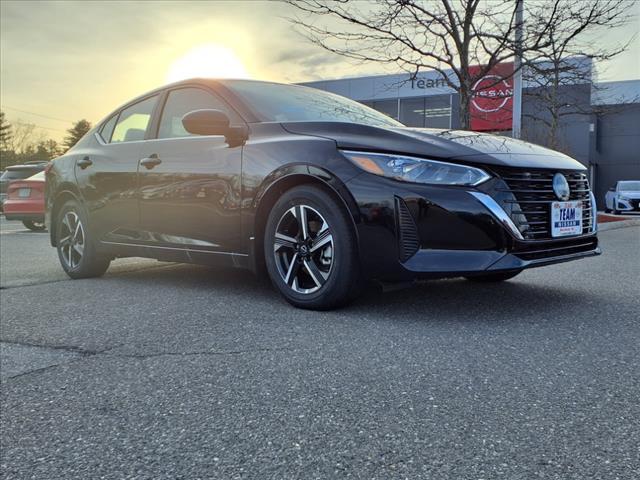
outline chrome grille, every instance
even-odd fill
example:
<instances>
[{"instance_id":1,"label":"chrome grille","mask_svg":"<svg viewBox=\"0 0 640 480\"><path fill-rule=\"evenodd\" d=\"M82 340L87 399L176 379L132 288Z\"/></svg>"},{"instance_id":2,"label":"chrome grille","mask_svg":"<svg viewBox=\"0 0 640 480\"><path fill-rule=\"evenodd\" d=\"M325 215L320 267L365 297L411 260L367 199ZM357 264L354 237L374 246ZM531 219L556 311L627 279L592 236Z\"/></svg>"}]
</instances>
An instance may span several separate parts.
<instances>
[{"instance_id":1,"label":"chrome grille","mask_svg":"<svg viewBox=\"0 0 640 480\"><path fill-rule=\"evenodd\" d=\"M559 171L539 170L500 169L496 171L504 182L504 188L497 188L500 203L511 218L526 240L538 240L551 239L551 203L558 200L553 190L553 176ZM593 216L588 178L585 173L573 171L560 171L566 178L570 187L570 201L581 200L583 205L583 234L591 233L592 229Z\"/></svg>"}]
</instances>

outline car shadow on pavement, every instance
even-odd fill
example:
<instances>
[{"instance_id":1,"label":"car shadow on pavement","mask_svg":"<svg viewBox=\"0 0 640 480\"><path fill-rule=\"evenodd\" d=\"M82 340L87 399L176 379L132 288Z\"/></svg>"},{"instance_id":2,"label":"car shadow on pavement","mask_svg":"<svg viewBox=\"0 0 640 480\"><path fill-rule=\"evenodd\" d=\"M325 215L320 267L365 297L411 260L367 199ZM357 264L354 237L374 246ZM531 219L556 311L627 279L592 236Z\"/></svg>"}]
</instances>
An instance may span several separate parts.
<instances>
[{"instance_id":1,"label":"car shadow on pavement","mask_svg":"<svg viewBox=\"0 0 640 480\"><path fill-rule=\"evenodd\" d=\"M383 293L370 289L350 307L351 311L366 314L375 311L377 316L385 316L399 320L414 321L420 319L431 322L443 321L470 322L495 322L522 320L529 322L555 320L537 315L534 305L545 304L545 311L578 311L584 308L584 293L569 287L563 289L553 288L524 280L512 280L507 282L488 284L473 283L462 278L424 281L402 290Z\"/></svg>"},{"instance_id":2,"label":"car shadow on pavement","mask_svg":"<svg viewBox=\"0 0 640 480\"><path fill-rule=\"evenodd\" d=\"M571 286L544 285L534 279L520 278L500 283L477 283L458 278L418 282L401 290L382 292L380 288L373 285L369 286L355 302L344 308L322 314L322 318L363 316L379 318L434 321L441 319L475 322L486 321L498 322L507 319L535 318L535 305L544 303L546 311L571 311L578 312L585 309L584 292ZM240 303L257 302L283 308L292 309L271 285L267 279L259 278L247 271L236 269L225 269L183 264L161 264L159 267L114 275L110 278L120 281L126 277L127 282L152 282L154 286L185 289L193 292L200 290L238 298ZM592 293L590 300L595 302L606 301L605 294ZM539 317L540 321L552 320Z\"/></svg>"}]
</instances>

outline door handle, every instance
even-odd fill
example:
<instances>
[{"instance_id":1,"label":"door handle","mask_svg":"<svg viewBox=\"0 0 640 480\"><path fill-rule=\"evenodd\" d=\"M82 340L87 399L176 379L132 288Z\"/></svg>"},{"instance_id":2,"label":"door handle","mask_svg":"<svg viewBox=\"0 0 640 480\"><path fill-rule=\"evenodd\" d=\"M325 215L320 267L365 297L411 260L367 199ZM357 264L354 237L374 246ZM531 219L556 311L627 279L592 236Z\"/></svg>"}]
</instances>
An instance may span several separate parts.
<instances>
[{"instance_id":1,"label":"door handle","mask_svg":"<svg viewBox=\"0 0 640 480\"><path fill-rule=\"evenodd\" d=\"M93 162L92 162L88 156L85 156L85 157L77 162L77 164L81 169L85 169L90 166L91 166Z\"/></svg>"},{"instance_id":2,"label":"door handle","mask_svg":"<svg viewBox=\"0 0 640 480\"><path fill-rule=\"evenodd\" d=\"M140 160L140 164L149 170L162 163L161 159L159 158L157 154L153 154L148 157Z\"/></svg>"}]
</instances>

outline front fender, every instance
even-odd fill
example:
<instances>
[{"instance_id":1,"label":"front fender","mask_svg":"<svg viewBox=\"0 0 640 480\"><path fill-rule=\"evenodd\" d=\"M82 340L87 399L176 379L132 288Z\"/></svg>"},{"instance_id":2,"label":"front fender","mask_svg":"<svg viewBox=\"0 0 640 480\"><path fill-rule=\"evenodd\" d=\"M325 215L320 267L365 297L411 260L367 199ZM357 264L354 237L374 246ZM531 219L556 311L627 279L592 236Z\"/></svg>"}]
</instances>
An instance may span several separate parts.
<instances>
[{"instance_id":1,"label":"front fender","mask_svg":"<svg viewBox=\"0 0 640 480\"><path fill-rule=\"evenodd\" d=\"M261 249L264 229L271 209L283 192L298 185L309 184L321 187L346 209L353 226L353 230L358 242L358 231L355 225L360 222L359 210L355 201L342 179L328 170L312 165L301 163L295 163L282 166L266 176L258 188L249 209L243 212L243 219L244 236L248 241L247 249L253 261L253 269L259 271L262 260Z\"/></svg>"},{"instance_id":2,"label":"front fender","mask_svg":"<svg viewBox=\"0 0 640 480\"><path fill-rule=\"evenodd\" d=\"M346 207L353 215L357 214L356 204L344 183L360 172L353 172L354 174L343 180L331 172L323 168L314 165L299 163L285 165L277 169L266 176L257 191L253 201L252 208L257 209L262 201L274 189L281 190L283 184L289 184L293 178L297 178L302 179L306 178L324 185L329 188L344 201Z\"/></svg>"}]
</instances>

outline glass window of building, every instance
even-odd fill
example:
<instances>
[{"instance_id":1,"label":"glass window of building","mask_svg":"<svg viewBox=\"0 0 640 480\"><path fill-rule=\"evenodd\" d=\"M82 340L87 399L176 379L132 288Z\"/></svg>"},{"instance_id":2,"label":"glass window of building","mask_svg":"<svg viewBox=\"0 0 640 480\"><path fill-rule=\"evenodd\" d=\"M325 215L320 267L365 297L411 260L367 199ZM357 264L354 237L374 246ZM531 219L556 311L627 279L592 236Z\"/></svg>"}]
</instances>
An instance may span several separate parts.
<instances>
[{"instance_id":1,"label":"glass window of building","mask_svg":"<svg viewBox=\"0 0 640 480\"><path fill-rule=\"evenodd\" d=\"M419 98L408 98L400 100L400 122L409 127L419 127L421 128L425 126L424 112L425 106L425 101L423 97Z\"/></svg>"},{"instance_id":2,"label":"glass window of building","mask_svg":"<svg viewBox=\"0 0 640 480\"><path fill-rule=\"evenodd\" d=\"M400 121L404 124L411 127L442 128L450 128L451 123L451 99L450 95L442 95L417 98L411 98L401 99L400 104Z\"/></svg>"},{"instance_id":3,"label":"glass window of building","mask_svg":"<svg viewBox=\"0 0 640 480\"><path fill-rule=\"evenodd\" d=\"M425 123L425 127L432 128L450 128L451 124L451 95L440 95L438 96L425 97L425 107L424 111Z\"/></svg>"},{"instance_id":4,"label":"glass window of building","mask_svg":"<svg viewBox=\"0 0 640 480\"><path fill-rule=\"evenodd\" d=\"M373 101L373 108L378 111L394 119L398 120L398 99L393 99L391 100L387 100Z\"/></svg>"}]
</instances>

